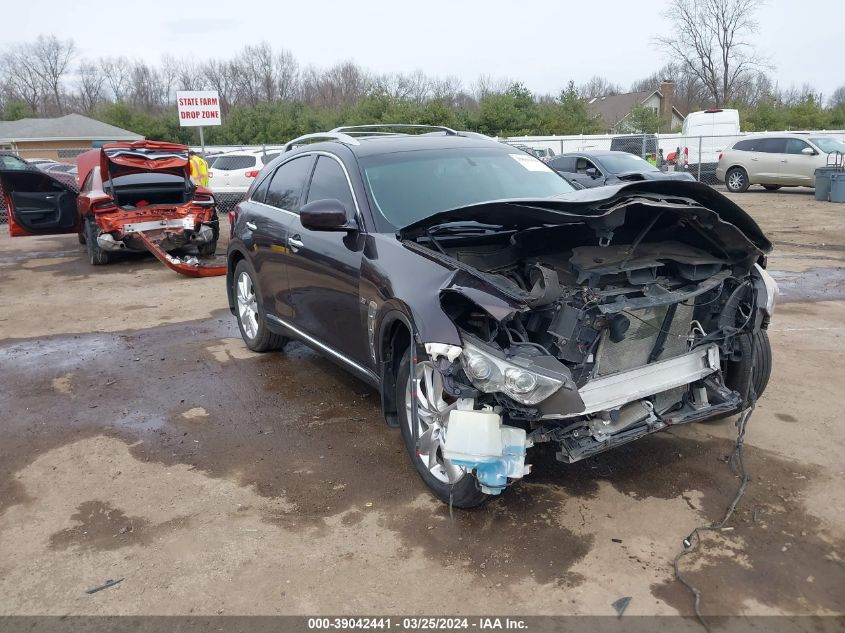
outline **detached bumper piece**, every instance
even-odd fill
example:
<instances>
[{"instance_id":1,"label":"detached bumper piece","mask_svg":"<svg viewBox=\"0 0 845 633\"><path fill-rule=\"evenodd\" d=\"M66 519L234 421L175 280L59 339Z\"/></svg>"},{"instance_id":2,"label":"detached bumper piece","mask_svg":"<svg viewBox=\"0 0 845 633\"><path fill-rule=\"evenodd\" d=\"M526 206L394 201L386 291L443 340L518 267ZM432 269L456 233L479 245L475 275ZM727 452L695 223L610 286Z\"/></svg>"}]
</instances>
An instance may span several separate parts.
<instances>
[{"instance_id":1,"label":"detached bumper piece","mask_svg":"<svg viewBox=\"0 0 845 633\"><path fill-rule=\"evenodd\" d=\"M225 263L207 265L194 258L184 261L176 257L171 256L163 249L159 243L155 241L143 231L137 231L133 235L139 239L144 245L157 259L170 268L180 274L190 277L198 278L203 277L224 276L227 272L227 267Z\"/></svg>"},{"instance_id":2,"label":"detached bumper piece","mask_svg":"<svg viewBox=\"0 0 845 633\"><path fill-rule=\"evenodd\" d=\"M530 467L525 464L526 449L533 444L526 437L526 430L501 424L502 416L489 407L479 410L472 410L472 401L459 401L459 407L450 412L443 452L443 456L454 464L474 473L484 493L495 495L500 494L506 487L509 479L518 479L530 473ZM467 409L462 408L463 402L469 402Z\"/></svg>"}]
</instances>

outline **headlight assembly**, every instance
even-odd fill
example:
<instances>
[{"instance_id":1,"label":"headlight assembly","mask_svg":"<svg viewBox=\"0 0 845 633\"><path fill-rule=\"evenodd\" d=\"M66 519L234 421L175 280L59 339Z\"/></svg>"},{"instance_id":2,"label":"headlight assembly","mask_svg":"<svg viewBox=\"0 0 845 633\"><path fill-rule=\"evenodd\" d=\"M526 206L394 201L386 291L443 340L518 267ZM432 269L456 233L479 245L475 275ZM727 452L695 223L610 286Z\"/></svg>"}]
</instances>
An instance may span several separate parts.
<instances>
[{"instance_id":1,"label":"headlight assembly","mask_svg":"<svg viewBox=\"0 0 845 633\"><path fill-rule=\"evenodd\" d=\"M770 318L773 314L776 301L779 294L779 288L776 282L769 273L758 264L754 264L754 267L764 286L766 294L765 304L763 307Z\"/></svg>"},{"instance_id":2,"label":"headlight assembly","mask_svg":"<svg viewBox=\"0 0 845 633\"><path fill-rule=\"evenodd\" d=\"M501 392L523 405L534 405L549 397L563 386L565 381L530 370L530 357L520 357L519 360L526 361L529 366L522 366L471 343L467 342L465 336L463 353L460 358L465 373L475 387L485 393Z\"/></svg>"}]
</instances>

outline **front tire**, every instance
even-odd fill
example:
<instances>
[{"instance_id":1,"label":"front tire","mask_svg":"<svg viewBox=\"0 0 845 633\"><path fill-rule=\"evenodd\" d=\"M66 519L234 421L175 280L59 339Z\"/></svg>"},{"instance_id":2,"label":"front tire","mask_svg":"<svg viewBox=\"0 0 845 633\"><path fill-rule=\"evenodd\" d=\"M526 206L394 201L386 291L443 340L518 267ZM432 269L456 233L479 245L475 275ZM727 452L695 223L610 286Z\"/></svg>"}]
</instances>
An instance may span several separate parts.
<instances>
[{"instance_id":1,"label":"front tire","mask_svg":"<svg viewBox=\"0 0 845 633\"><path fill-rule=\"evenodd\" d=\"M747 172L742 167L733 167L727 173L725 179L726 188L733 193L741 193L747 191L750 183Z\"/></svg>"},{"instance_id":2,"label":"front tire","mask_svg":"<svg viewBox=\"0 0 845 633\"><path fill-rule=\"evenodd\" d=\"M235 298L237 322L243 339L249 349L256 352L263 352L280 349L287 343L288 338L270 331L266 324L265 315L258 295L254 272L246 260L241 260L235 268L233 294Z\"/></svg>"},{"instance_id":3,"label":"front tire","mask_svg":"<svg viewBox=\"0 0 845 633\"><path fill-rule=\"evenodd\" d=\"M408 454L422 480L439 499L447 503L451 502L454 507L466 509L481 505L490 496L481 491L474 476L443 458L440 446L440 439L443 428L441 416L445 418L456 403L448 395L444 398L442 380L438 380L439 373L428 360L419 359L416 364L417 377L411 377L411 349L403 355L396 377L396 399L401 435ZM417 407L419 446L415 440L413 431L412 408ZM455 482L450 483L450 476Z\"/></svg>"},{"instance_id":4,"label":"front tire","mask_svg":"<svg viewBox=\"0 0 845 633\"><path fill-rule=\"evenodd\" d=\"M99 228L93 218L89 217L85 219L85 243L90 265L97 266L109 264L109 253L101 248L97 242L97 237Z\"/></svg>"}]
</instances>

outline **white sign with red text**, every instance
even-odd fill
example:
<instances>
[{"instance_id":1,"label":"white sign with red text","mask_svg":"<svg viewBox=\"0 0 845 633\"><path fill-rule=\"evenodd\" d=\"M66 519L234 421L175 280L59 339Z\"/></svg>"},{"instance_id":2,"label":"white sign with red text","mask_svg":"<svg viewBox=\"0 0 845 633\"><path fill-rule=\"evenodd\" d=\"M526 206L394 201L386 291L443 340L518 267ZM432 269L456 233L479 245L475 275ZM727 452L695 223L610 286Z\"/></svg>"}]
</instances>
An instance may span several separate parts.
<instances>
[{"instance_id":1,"label":"white sign with red text","mask_svg":"<svg viewBox=\"0 0 845 633\"><path fill-rule=\"evenodd\" d=\"M177 91L176 96L180 126L214 126L222 124L220 106L220 100L217 91Z\"/></svg>"}]
</instances>

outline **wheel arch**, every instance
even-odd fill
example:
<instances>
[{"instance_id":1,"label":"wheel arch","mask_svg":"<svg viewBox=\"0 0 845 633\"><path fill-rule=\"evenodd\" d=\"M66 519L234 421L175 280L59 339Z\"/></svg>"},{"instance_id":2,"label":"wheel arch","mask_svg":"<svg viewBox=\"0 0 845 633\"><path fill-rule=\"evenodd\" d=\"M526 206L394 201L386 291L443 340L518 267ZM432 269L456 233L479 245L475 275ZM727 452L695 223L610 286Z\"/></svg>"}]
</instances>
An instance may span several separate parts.
<instances>
[{"instance_id":1,"label":"wheel arch","mask_svg":"<svg viewBox=\"0 0 845 633\"><path fill-rule=\"evenodd\" d=\"M389 426L395 427L399 426L398 413L399 404L396 400L396 377L404 351L413 345L416 337L416 330L410 316L393 306L381 319L375 343L376 347L375 352L381 378L380 383L381 399L384 418Z\"/></svg>"}]
</instances>

